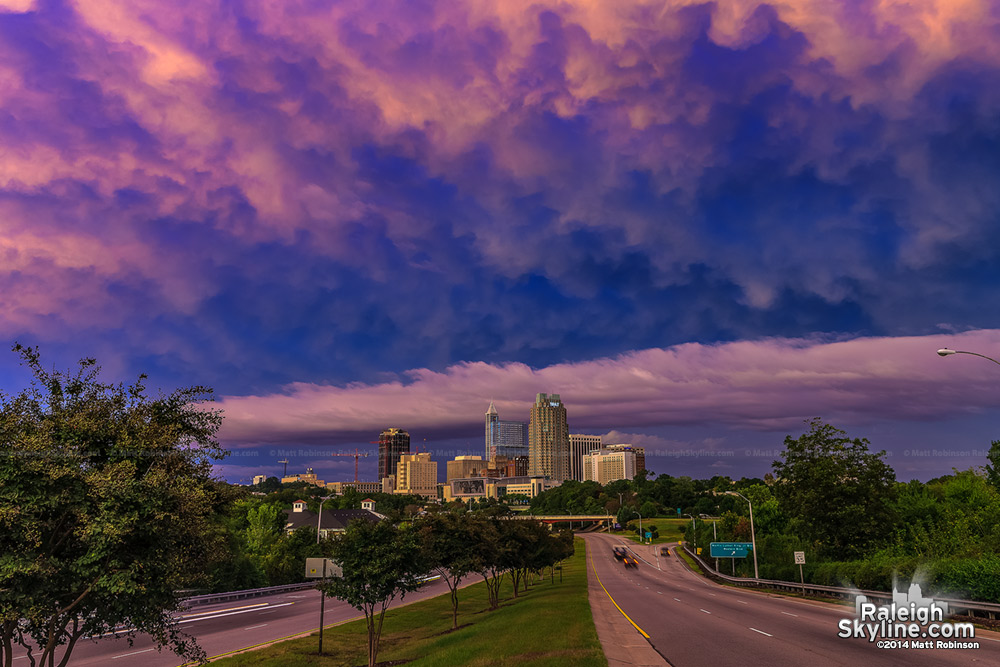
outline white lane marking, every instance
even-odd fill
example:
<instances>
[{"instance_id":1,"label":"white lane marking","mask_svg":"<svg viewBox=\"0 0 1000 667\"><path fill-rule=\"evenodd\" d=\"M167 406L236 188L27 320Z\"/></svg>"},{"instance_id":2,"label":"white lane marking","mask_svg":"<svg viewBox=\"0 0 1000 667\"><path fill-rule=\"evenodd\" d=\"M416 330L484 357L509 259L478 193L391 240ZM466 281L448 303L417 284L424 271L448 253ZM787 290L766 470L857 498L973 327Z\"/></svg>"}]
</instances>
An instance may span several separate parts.
<instances>
[{"instance_id":1,"label":"white lane marking","mask_svg":"<svg viewBox=\"0 0 1000 667\"><path fill-rule=\"evenodd\" d=\"M738 600L736 601L742 604L748 604L747 602L740 600Z\"/></svg>"},{"instance_id":2,"label":"white lane marking","mask_svg":"<svg viewBox=\"0 0 1000 667\"><path fill-rule=\"evenodd\" d=\"M263 611L262 610L261 615L263 615L272 613L277 610L272 609L272 610L267 611Z\"/></svg>"},{"instance_id":3,"label":"white lane marking","mask_svg":"<svg viewBox=\"0 0 1000 667\"><path fill-rule=\"evenodd\" d=\"M661 591L657 591L657 595L658 594L662 595L662 592Z\"/></svg>"},{"instance_id":4,"label":"white lane marking","mask_svg":"<svg viewBox=\"0 0 1000 667\"><path fill-rule=\"evenodd\" d=\"M198 621L207 620L228 616L259 611L258 607L253 609L247 609L239 611L235 611L227 613L223 613L211 616L203 616L195 618L191 618L183 619L177 623L180 624ZM269 605L273 608L288 606L295 604L290 602L274 605Z\"/></svg>"},{"instance_id":5,"label":"white lane marking","mask_svg":"<svg viewBox=\"0 0 1000 667\"><path fill-rule=\"evenodd\" d=\"M219 609L187 614L182 614L180 618L190 618L218 613L248 609L267 607L269 603L257 603L255 604L223 609Z\"/></svg>"},{"instance_id":6,"label":"white lane marking","mask_svg":"<svg viewBox=\"0 0 1000 667\"><path fill-rule=\"evenodd\" d=\"M787 615L795 617L799 617L797 616L799 615L791 613L783 611L780 613Z\"/></svg>"},{"instance_id":7,"label":"white lane marking","mask_svg":"<svg viewBox=\"0 0 1000 667\"><path fill-rule=\"evenodd\" d=\"M128 653L115 656L112 656L112 659L117 659L119 658L132 656L144 653L154 651L153 647L145 650Z\"/></svg>"},{"instance_id":8,"label":"white lane marking","mask_svg":"<svg viewBox=\"0 0 1000 667\"><path fill-rule=\"evenodd\" d=\"M255 629L267 626L269 624L259 624L261 625L257 625L244 628L244 630L248 630Z\"/></svg>"},{"instance_id":9,"label":"white lane marking","mask_svg":"<svg viewBox=\"0 0 1000 667\"><path fill-rule=\"evenodd\" d=\"M770 634L757 629L756 628L750 627L751 630L758 633L769 637L773 637L774 636Z\"/></svg>"},{"instance_id":10,"label":"white lane marking","mask_svg":"<svg viewBox=\"0 0 1000 667\"><path fill-rule=\"evenodd\" d=\"M715 596L717 595L713 593L709 593L709 595L714 597Z\"/></svg>"},{"instance_id":11,"label":"white lane marking","mask_svg":"<svg viewBox=\"0 0 1000 667\"><path fill-rule=\"evenodd\" d=\"M710 614L712 613L704 609L700 609L703 613Z\"/></svg>"},{"instance_id":12,"label":"white lane marking","mask_svg":"<svg viewBox=\"0 0 1000 667\"><path fill-rule=\"evenodd\" d=\"M674 597L673 599L676 601L680 601L678 602L682 601L678 598Z\"/></svg>"}]
</instances>

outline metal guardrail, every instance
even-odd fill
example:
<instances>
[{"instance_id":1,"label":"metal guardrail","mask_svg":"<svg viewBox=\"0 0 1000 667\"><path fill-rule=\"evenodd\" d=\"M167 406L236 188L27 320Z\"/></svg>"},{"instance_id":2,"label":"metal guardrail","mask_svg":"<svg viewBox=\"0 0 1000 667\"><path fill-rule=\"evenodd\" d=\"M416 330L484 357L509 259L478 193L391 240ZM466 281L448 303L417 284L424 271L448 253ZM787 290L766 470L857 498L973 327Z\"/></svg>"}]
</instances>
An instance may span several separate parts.
<instances>
[{"instance_id":1,"label":"metal guardrail","mask_svg":"<svg viewBox=\"0 0 1000 667\"><path fill-rule=\"evenodd\" d=\"M182 599L182 605L189 607L207 604L259 597L279 593L311 589L317 587L315 582L298 583L254 589L208 594L189 597Z\"/></svg>"},{"instance_id":2,"label":"metal guardrail","mask_svg":"<svg viewBox=\"0 0 1000 667\"><path fill-rule=\"evenodd\" d=\"M181 604L188 607L252 598L281 593L312 589L316 587L318 582L314 581L260 588L200 595L183 598ZM426 583L437 580L441 577L432 573L421 578L421 583Z\"/></svg>"},{"instance_id":3,"label":"metal guardrail","mask_svg":"<svg viewBox=\"0 0 1000 667\"><path fill-rule=\"evenodd\" d=\"M852 599L859 594L864 595L869 601L892 603L892 592L863 590L823 585L774 580L735 577L723 574L717 571L689 549L687 545L683 545L685 552L700 564L709 577L741 586L753 586L816 594ZM946 602L951 613L967 616L994 619L1000 618L1000 604L956 599L934 597L936 601Z\"/></svg>"}]
</instances>

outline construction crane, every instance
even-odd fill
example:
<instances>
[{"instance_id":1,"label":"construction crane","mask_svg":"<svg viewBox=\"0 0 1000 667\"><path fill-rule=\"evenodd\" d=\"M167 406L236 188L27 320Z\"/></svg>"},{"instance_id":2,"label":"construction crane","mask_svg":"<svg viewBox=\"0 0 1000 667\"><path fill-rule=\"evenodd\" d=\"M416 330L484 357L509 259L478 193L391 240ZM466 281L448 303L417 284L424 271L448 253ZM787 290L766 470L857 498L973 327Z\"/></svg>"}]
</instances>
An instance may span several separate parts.
<instances>
[{"instance_id":1,"label":"construction crane","mask_svg":"<svg viewBox=\"0 0 1000 667\"><path fill-rule=\"evenodd\" d=\"M289 462L286 457L285 459L279 460L278 463L280 463L284 464L284 468L283 477L287 477L287 466Z\"/></svg>"},{"instance_id":2,"label":"construction crane","mask_svg":"<svg viewBox=\"0 0 1000 667\"><path fill-rule=\"evenodd\" d=\"M365 457L369 456L369 452L362 453L356 448L355 453L341 453L337 452L330 454L333 456L353 456L355 459L355 472L354 481L356 485L359 481L358 470L358 463L360 457Z\"/></svg>"}]
</instances>

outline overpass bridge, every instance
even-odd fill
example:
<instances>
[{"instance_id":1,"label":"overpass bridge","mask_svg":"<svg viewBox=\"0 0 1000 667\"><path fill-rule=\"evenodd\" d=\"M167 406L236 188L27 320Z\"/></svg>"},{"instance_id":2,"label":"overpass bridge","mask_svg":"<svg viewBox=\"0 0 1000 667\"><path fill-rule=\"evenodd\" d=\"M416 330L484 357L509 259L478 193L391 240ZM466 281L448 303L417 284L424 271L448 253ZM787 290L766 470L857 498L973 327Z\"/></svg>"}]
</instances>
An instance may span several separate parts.
<instances>
[{"instance_id":1,"label":"overpass bridge","mask_svg":"<svg viewBox=\"0 0 1000 667\"><path fill-rule=\"evenodd\" d=\"M581 527L583 522L599 522L606 523L609 527L615 522L615 517L611 515L536 515L525 513L521 513L513 516L512 518L521 519L533 519L541 522L550 524L570 522L572 528L572 523L577 521L581 522Z\"/></svg>"}]
</instances>

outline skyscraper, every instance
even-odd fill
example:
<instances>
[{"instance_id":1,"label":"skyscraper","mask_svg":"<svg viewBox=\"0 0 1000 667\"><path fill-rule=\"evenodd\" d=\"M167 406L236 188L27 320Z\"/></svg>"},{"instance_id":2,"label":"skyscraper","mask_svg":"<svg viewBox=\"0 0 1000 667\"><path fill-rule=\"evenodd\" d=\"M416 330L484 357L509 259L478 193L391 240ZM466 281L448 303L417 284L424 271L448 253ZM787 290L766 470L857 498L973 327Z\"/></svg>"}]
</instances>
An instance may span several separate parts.
<instances>
[{"instance_id":1,"label":"skyscraper","mask_svg":"<svg viewBox=\"0 0 1000 667\"><path fill-rule=\"evenodd\" d=\"M498 426L499 416L492 399L485 415L485 459L487 462L495 460L499 435Z\"/></svg>"},{"instance_id":2,"label":"skyscraper","mask_svg":"<svg viewBox=\"0 0 1000 667\"><path fill-rule=\"evenodd\" d=\"M569 434L569 466L568 479L579 481L584 481L583 468L583 457L602 448L602 439L600 435Z\"/></svg>"},{"instance_id":3,"label":"skyscraper","mask_svg":"<svg viewBox=\"0 0 1000 667\"><path fill-rule=\"evenodd\" d=\"M389 428L382 431L379 437L379 450L378 477L380 481L387 477L396 475L398 463L402 454L408 454L410 450L410 437L407 431L396 428Z\"/></svg>"},{"instance_id":4,"label":"skyscraper","mask_svg":"<svg viewBox=\"0 0 1000 667\"><path fill-rule=\"evenodd\" d=\"M501 420L492 400L485 416L485 438L486 461L492 463L501 457L511 460L529 455L528 432L528 423L519 421Z\"/></svg>"},{"instance_id":5,"label":"skyscraper","mask_svg":"<svg viewBox=\"0 0 1000 667\"><path fill-rule=\"evenodd\" d=\"M569 436L566 410L558 394L537 393L535 401L531 408L529 430L529 475L547 477L556 481L564 481L569 478Z\"/></svg>"}]
</instances>

